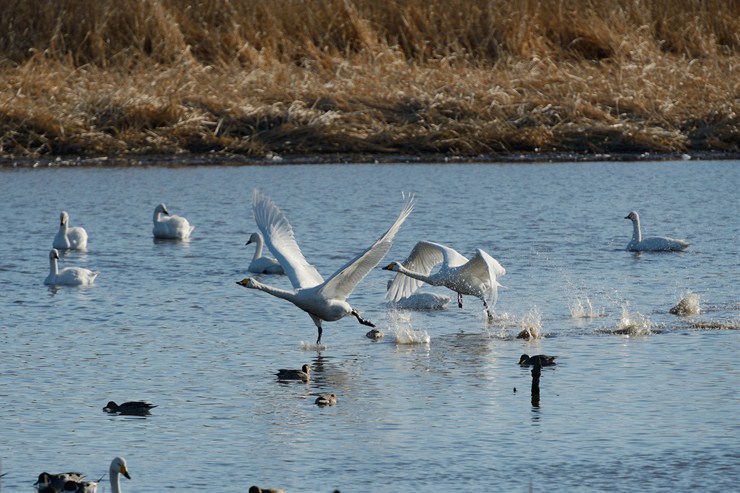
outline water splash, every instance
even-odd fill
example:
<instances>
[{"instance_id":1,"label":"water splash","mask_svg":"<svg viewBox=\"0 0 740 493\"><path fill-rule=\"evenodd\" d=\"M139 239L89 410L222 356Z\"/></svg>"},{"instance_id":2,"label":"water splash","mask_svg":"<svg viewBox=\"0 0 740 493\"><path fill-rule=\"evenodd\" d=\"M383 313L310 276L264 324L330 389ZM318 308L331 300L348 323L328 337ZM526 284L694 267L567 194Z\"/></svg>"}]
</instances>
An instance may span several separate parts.
<instances>
[{"instance_id":1,"label":"water splash","mask_svg":"<svg viewBox=\"0 0 740 493\"><path fill-rule=\"evenodd\" d=\"M629 312L626 306L622 306L622 314L618 328L613 331L614 333L633 336L640 336L649 335L652 333L651 329L652 325L651 321L645 316L638 312Z\"/></svg>"},{"instance_id":2,"label":"water splash","mask_svg":"<svg viewBox=\"0 0 740 493\"><path fill-rule=\"evenodd\" d=\"M518 339L535 340L541 338L541 310L536 306L528 311L522 318L519 323L520 331L517 336Z\"/></svg>"},{"instance_id":3,"label":"water splash","mask_svg":"<svg viewBox=\"0 0 740 493\"><path fill-rule=\"evenodd\" d=\"M313 343L311 342L301 341L300 344L300 349L303 351L319 351L319 352L326 349L326 345Z\"/></svg>"},{"instance_id":4,"label":"water splash","mask_svg":"<svg viewBox=\"0 0 740 493\"><path fill-rule=\"evenodd\" d=\"M431 339L427 331L414 329L412 326L412 318L410 313L405 311L392 310L387 312L388 324L388 330L394 337L394 343L402 345L429 344Z\"/></svg>"},{"instance_id":5,"label":"water splash","mask_svg":"<svg viewBox=\"0 0 740 493\"><path fill-rule=\"evenodd\" d=\"M576 319L581 319L600 318L605 316L605 313L603 309L595 309L589 297L585 295L579 295L570 303L569 308L571 318Z\"/></svg>"},{"instance_id":6,"label":"water splash","mask_svg":"<svg viewBox=\"0 0 740 493\"><path fill-rule=\"evenodd\" d=\"M672 314L682 316L690 316L700 314L700 295L690 292L682 297L678 304L673 307L668 311Z\"/></svg>"}]
</instances>

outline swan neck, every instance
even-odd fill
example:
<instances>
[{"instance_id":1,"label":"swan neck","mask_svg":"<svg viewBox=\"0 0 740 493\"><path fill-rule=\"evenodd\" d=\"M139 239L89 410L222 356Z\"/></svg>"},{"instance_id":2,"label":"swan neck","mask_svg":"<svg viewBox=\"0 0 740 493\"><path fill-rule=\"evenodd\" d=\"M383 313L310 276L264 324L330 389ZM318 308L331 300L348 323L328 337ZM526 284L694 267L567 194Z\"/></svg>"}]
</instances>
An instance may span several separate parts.
<instances>
[{"instance_id":1,"label":"swan neck","mask_svg":"<svg viewBox=\"0 0 740 493\"><path fill-rule=\"evenodd\" d=\"M120 474L116 471L109 471L111 486L111 492L114 493L121 493L120 476Z\"/></svg>"},{"instance_id":2,"label":"swan neck","mask_svg":"<svg viewBox=\"0 0 740 493\"><path fill-rule=\"evenodd\" d=\"M271 286L257 282L258 281L254 281L254 288L265 292L279 298L285 299L289 301L294 302L296 296L295 292L282 289Z\"/></svg>"},{"instance_id":3,"label":"swan neck","mask_svg":"<svg viewBox=\"0 0 740 493\"><path fill-rule=\"evenodd\" d=\"M431 284L429 281L429 277L425 275L411 271L400 264L398 272L399 272L407 276L429 284Z\"/></svg>"},{"instance_id":4,"label":"swan neck","mask_svg":"<svg viewBox=\"0 0 740 493\"><path fill-rule=\"evenodd\" d=\"M253 258L254 261L262 256L263 248L263 240L261 236L259 236L257 240L255 242L255 252Z\"/></svg>"},{"instance_id":5,"label":"swan neck","mask_svg":"<svg viewBox=\"0 0 740 493\"><path fill-rule=\"evenodd\" d=\"M639 219L640 218L637 218L633 220L633 242L637 242L638 243L642 241L640 224Z\"/></svg>"},{"instance_id":6,"label":"swan neck","mask_svg":"<svg viewBox=\"0 0 740 493\"><path fill-rule=\"evenodd\" d=\"M57 259L54 257L50 257L50 274L54 275L54 276L58 275L58 266Z\"/></svg>"}]
</instances>

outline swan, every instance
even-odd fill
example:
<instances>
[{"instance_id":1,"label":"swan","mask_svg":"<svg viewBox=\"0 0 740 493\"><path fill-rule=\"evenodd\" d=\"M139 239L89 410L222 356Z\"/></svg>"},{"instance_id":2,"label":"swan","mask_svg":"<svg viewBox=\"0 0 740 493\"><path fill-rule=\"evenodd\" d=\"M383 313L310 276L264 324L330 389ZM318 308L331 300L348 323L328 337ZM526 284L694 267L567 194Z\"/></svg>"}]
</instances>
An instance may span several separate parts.
<instances>
[{"instance_id":1,"label":"swan","mask_svg":"<svg viewBox=\"0 0 740 493\"><path fill-rule=\"evenodd\" d=\"M170 215L164 203L156 206L153 216L153 234L155 238L164 239L188 239L194 228L186 219L180 216L174 215Z\"/></svg>"},{"instance_id":2,"label":"swan","mask_svg":"<svg viewBox=\"0 0 740 493\"><path fill-rule=\"evenodd\" d=\"M488 316L492 317L490 310L497 300L497 289L500 285L497 281L497 277L505 275L506 271L495 259L481 249L477 249L476 254L469 260L452 248L432 242L420 241L414 247L408 257L403 263L393 262L382 269L397 272L386 294L386 299L399 301L415 292L423 282L435 286L445 286L458 294L458 306L462 309L462 295L472 295L482 300ZM440 263L442 264L436 273L431 274L432 269Z\"/></svg>"},{"instance_id":3,"label":"swan","mask_svg":"<svg viewBox=\"0 0 740 493\"><path fill-rule=\"evenodd\" d=\"M555 358L556 360L557 356L551 356L542 354L538 355L530 356L526 354L522 354L518 364L521 366L528 366L535 365L537 361L542 366L551 366L556 365Z\"/></svg>"},{"instance_id":4,"label":"swan","mask_svg":"<svg viewBox=\"0 0 740 493\"><path fill-rule=\"evenodd\" d=\"M125 402L119 405L113 401L109 401L103 409L103 411L110 413L115 413L123 415L130 415L145 416L150 414L150 410L158 406L142 401L133 401Z\"/></svg>"},{"instance_id":5,"label":"swan","mask_svg":"<svg viewBox=\"0 0 740 493\"><path fill-rule=\"evenodd\" d=\"M445 310L450 300L450 296L429 292L417 292L416 292L397 301L389 300L388 304L395 308L409 310ZM393 281L392 279L387 282L387 290L391 287Z\"/></svg>"},{"instance_id":6,"label":"swan","mask_svg":"<svg viewBox=\"0 0 740 493\"><path fill-rule=\"evenodd\" d=\"M47 285L87 286L92 285L99 273L80 267L66 267L59 270L58 265L59 254L57 249L52 249L49 254L50 264L50 271L44 282Z\"/></svg>"},{"instance_id":7,"label":"swan","mask_svg":"<svg viewBox=\"0 0 740 493\"><path fill-rule=\"evenodd\" d=\"M251 278L246 278L236 283L246 288L257 289L286 300L308 313L318 330L317 346L321 342L322 322L336 321L352 314L361 324L374 327L373 323L362 318L357 310L346 301L356 286L382 259L390 248L394 237L403 223L412 211L415 203L413 195L409 197L398 217L392 225L376 242L334 273L329 279L324 280L315 267L306 261L295 239L292 227L284 214L271 199L256 189L253 194L253 208L257 224L269 248L275 255L292 283L294 290L286 290L263 284Z\"/></svg>"},{"instance_id":8,"label":"swan","mask_svg":"<svg viewBox=\"0 0 740 493\"><path fill-rule=\"evenodd\" d=\"M263 257L262 254L264 243L263 237L260 233L256 232L251 234L246 244L247 245L255 242L256 248L253 258L248 268L249 272L261 274L263 273L270 274L284 274L283 268L277 260L269 257Z\"/></svg>"},{"instance_id":9,"label":"swan","mask_svg":"<svg viewBox=\"0 0 740 493\"><path fill-rule=\"evenodd\" d=\"M304 364L300 370L296 369L279 369L277 374L278 380L300 380L307 383L310 379L310 365Z\"/></svg>"},{"instance_id":10,"label":"swan","mask_svg":"<svg viewBox=\"0 0 740 493\"><path fill-rule=\"evenodd\" d=\"M57 493L62 492L89 493L96 493L98 482L83 481L84 475L77 473L67 473L52 475L45 473L41 473L36 484L39 493ZM109 475L112 493L121 493L120 478L121 474L131 480L125 459L121 457L115 457L111 463L109 469Z\"/></svg>"},{"instance_id":11,"label":"swan","mask_svg":"<svg viewBox=\"0 0 740 493\"><path fill-rule=\"evenodd\" d=\"M315 404L322 407L325 406L333 406L337 404L337 399L335 394L331 393L332 394L325 394L319 395L315 401Z\"/></svg>"},{"instance_id":12,"label":"swan","mask_svg":"<svg viewBox=\"0 0 740 493\"><path fill-rule=\"evenodd\" d=\"M69 215L66 211L62 211L60 215L60 226L58 231L53 240L53 248L61 250L76 250L85 251L87 246L88 236L86 230L81 227L69 227Z\"/></svg>"},{"instance_id":13,"label":"swan","mask_svg":"<svg viewBox=\"0 0 740 493\"><path fill-rule=\"evenodd\" d=\"M633 226L633 234L631 240L627 246L627 250L635 252L648 251L681 251L686 249L690 244L684 240L680 240L667 237L649 237L643 238L641 232L639 215L636 211L632 211L624 218L632 220Z\"/></svg>"}]
</instances>

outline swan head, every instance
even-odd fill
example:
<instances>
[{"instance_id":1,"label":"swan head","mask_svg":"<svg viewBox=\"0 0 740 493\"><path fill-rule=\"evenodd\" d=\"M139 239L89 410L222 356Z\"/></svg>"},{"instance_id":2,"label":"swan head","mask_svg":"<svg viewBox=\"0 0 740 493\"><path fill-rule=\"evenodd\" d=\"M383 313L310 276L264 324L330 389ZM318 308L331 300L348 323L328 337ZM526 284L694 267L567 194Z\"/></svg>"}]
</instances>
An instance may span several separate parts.
<instances>
[{"instance_id":1,"label":"swan head","mask_svg":"<svg viewBox=\"0 0 740 493\"><path fill-rule=\"evenodd\" d=\"M626 217L625 215L625 219L629 219L633 221L635 221L639 220L639 216L637 212L635 211L631 211Z\"/></svg>"},{"instance_id":2,"label":"swan head","mask_svg":"<svg viewBox=\"0 0 740 493\"><path fill-rule=\"evenodd\" d=\"M58 260L60 258L58 250L54 248L50 251L49 256L50 259L54 259Z\"/></svg>"},{"instance_id":3,"label":"swan head","mask_svg":"<svg viewBox=\"0 0 740 493\"><path fill-rule=\"evenodd\" d=\"M160 204L156 206L155 210L155 214L160 213L162 213L166 215L169 215L169 213L164 203L160 203Z\"/></svg>"},{"instance_id":4,"label":"swan head","mask_svg":"<svg viewBox=\"0 0 740 493\"><path fill-rule=\"evenodd\" d=\"M126 478L131 479L131 478L128 472L126 460L121 457L115 457L111 463L109 470L109 475L113 476L117 474L123 474Z\"/></svg>"},{"instance_id":5,"label":"swan head","mask_svg":"<svg viewBox=\"0 0 740 493\"><path fill-rule=\"evenodd\" d=\"M235 283L237 283L237 284L247 288L257 288L256 283L256 281L252 278L246 278L242 280Z\"/></svg>"},{"instance_id":6,"label":"swan head","mask_svg":"<svg viewBox=\"0 0 740 493\"><path fill-rule=\"evenodd\" d=\"M395 261L382 268L383 270L387 270L391 271L400 272L401 268L401 264L398 262L396 262Z\"/></svg>"},{"instance_id":7,"label":"swan head","mask_svg":"<svg viewBox=\"0 0 740 493\"><path fill-rule=\"evenodd\" d=\"M60 225L64 225L68 223L69 216L67 212L66 211L62 211L60 214Z\"/></svg>"},{"instance_id":8,"label":"swan head","mask_svg":"<svg viewBox=\"0 0 740 493\"><path fill-rule=\"evenodd\" d=\"M255 232L251 234L247 242L246 241L246 245L250 245L248 244L259 242L260 238L260 234Z\"/></svg>"}]
</instances>

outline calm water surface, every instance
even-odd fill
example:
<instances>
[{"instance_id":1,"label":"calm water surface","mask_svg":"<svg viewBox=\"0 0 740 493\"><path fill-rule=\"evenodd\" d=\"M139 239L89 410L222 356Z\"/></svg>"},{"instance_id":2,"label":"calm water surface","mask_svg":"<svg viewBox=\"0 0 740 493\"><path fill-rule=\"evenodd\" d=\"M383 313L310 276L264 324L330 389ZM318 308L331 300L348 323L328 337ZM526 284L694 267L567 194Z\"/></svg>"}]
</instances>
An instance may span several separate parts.
<instances>
[{"instance_id":1,"label":"calm water surface","mask_svg":"<svg viewBox=\"0 0 740 493\"><path fill-rule=\"evenodd\" d=\"M123 491L152 492L187 489L245 491L250 484L288 488L290 492L413 492L458 489L470 491L731 491L740 479L740 434L737 357L740 338L740 162L690 162L518 165L387 165L3 170L0 174L3 228L0 246L0 454L3 492L30 492L40 471L80 470L98 479L116 454L126 457L133 480L124 480ZM464 307L432 312L398 312L384 304L384 287L392 274L376 268L357 288L350 301L387 334L379 343L370 341L353 317L325 325L323 350L312 346L317 331L308 316L286 302L234 284L245 276L253 248L243 245L252 230L251 191L259 186L286 211L306 256L325 277L374 241L393 222L402 204L401 192L415 192L419 205L400 231L387 260L402 260L419 239L444 243L467 255L484 248L507 268L493 323L486 322L479 300L467 297ZM61 209L90 234L89 252L64 254L61 266L84 266L101 272L93 288L44 287L48 256ZM684 253L636 255L625 251L632 224L623 218L633 208L641 213L644 234L686 238L692 246ZM154 242L151 235L151 214L159 201L197 227L189 242ZM540 402L532 405L530 370L517 366L520 353L559 354L559 366L543 370ZM158 406L147 419L110 416L100 411L107 401L150 400ZM279 368L296 368L310 362L316 378L309 384L278 384L273 374ZM690 317L671 316L669 309L690 292L700 296L701 313ZM318 408L313 401L320 392L337 393L336 407ZM541 330L543 339L527 342L514 337L524 326ZM288 288L286 277L264 276L262 281ZM430 343L399 344L429 335Z\"/></svg>"}]
</instances>

